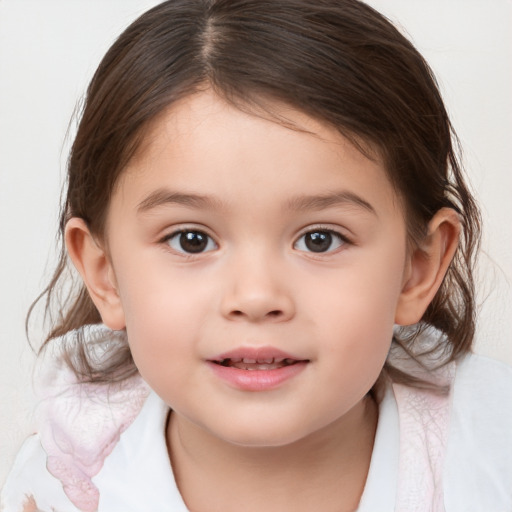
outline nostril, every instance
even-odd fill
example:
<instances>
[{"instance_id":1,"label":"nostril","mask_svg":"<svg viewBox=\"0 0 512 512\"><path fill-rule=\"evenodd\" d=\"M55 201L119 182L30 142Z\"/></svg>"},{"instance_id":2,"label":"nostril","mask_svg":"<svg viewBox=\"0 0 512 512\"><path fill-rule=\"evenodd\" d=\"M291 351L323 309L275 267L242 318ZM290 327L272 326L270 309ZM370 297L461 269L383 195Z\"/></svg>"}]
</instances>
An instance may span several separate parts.
<instances>
[{"instance_id":1,"label":"nostril","mask_svg":"<svg viewBox=\"0 0 512 512\"><path fill-rule=\"evenodd\" d=\"M276 317L281 315L282 313L282 311L278 310L274 310L267 313L267 316L272 317Z\"/></svg>"}]
</instances>

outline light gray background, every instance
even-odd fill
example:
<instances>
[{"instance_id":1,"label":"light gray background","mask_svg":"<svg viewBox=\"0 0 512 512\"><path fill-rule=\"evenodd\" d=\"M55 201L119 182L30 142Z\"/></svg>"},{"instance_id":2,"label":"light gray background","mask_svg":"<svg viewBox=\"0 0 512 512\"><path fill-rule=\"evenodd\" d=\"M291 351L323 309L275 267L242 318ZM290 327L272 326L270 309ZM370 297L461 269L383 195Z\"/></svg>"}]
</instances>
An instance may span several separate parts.
<instances>
[{"instance_id":1,"label":"light gray background","mask_svg":"<svg viewBox=\"0 0 512 512\"><path fill-rule=\"evenodd\" d=\"M69 142L65 135L74 108L101 57L116 37L137 15L158 2L154 0L0 0L0 405L0 487L22 441L32 430L32 395L30 377L33 358L25 338L24 318L29 305L45 284L53 265L59 196ZM371 0L370 3L402 27L429 61L437 75L455 126L465 147L467 169L483 209L485 232L480 277L480 315L476 350L512 363L512 173L510 168L512 139L512 30L512 2L508 0Z\"/></svg>"}]
</instances>

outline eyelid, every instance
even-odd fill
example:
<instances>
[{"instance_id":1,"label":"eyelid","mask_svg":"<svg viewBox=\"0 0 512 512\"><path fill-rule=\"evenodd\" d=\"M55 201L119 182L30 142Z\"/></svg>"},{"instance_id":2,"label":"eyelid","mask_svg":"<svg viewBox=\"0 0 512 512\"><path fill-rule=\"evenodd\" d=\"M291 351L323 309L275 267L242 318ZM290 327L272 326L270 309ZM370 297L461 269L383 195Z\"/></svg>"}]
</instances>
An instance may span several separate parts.
<instances>
[{"instance_id":1,"label":"eyelid","mask_svg":"<svg viewBox=\"0 0 512 512\"><path fill-rule=\"evenodd\" d=\"M213 251L214 250L219 248L219 245L214 236L208 232L210 231L204 227L195 225L188 225L183 225L177 226L159 239L158 243L164 245L175 254L189 258L194 258ZM172 239L177 236L189 232L194 232L203 234L213 243L214 247L200 252L188 252L171 246L169 242Z\"/></svg>"},{"instance_id":2,"label":"eyelid","mask_svg":"<svg viewBox=\"0 0 512 512\"><path fill-rule=\"evenodd\" d=\"M212 230L205 226L201 224L189 223L183 222L167 226L159 231L164 234L159 237L159 241L164 241L177 234L178 233L190 231L195 231L203 233L207 235L211 238L215 240L216 239L216 235L212 233Z\"/></svg>"},{"instance_id":3,"label":"eyelid","mask_svg":"<svg viewBox=\"0 0 512 512\"><path fill-rule=\"evenodd\" d=\"M355 245L352 239L342 232L341 228L333 228L332 226L320 225L314 225L308 226L302 230L296 238L293 247L295 248L300 240L309 233L322 232L329 233L333 235L338 238L342 242L341 246L351 245ZM301 252L305 252L309 254L318 256L336 253L339 248L335 248L334 250L329 250L324 252L304 251L301 250Z\"/></svg>"},{"instance_id":4,"label":"eyelid","mask_svg":"<svg viewBox=\"0 0 512 512\"><path fill-rule=\"evenodd\" d=\"M348 234L349 230L340 226L334 226L330 224L321 224L314 224L308 225L300 229L298 234L296 238L297 240L301 237L308 233L318 231L327 232L335 234L339 236L345 241L350 244L354 244L352 235Z\"/></svg>"}]
</instances>

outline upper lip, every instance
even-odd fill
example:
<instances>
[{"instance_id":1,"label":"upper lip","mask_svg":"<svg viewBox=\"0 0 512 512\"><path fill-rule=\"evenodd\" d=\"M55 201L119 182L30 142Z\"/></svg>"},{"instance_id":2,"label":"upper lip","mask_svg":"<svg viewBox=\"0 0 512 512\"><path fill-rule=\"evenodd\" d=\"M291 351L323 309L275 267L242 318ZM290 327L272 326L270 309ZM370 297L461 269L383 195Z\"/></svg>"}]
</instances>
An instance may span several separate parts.
<instances>
[{"instance_id":1,"label":"upper lip","mask_svg":"<svg viewBox=\"0 0 512 512\"><path fill-rule=\"evenodd\" d=\"M307 359L299 357L276 348L268 346L261 347L240 347L213 357L208 360L210 361L220 363L226 360L239 360L248 363L266 363L279 362L284 360L303 361L307 361Z\"/></svg>"}]
</instances>

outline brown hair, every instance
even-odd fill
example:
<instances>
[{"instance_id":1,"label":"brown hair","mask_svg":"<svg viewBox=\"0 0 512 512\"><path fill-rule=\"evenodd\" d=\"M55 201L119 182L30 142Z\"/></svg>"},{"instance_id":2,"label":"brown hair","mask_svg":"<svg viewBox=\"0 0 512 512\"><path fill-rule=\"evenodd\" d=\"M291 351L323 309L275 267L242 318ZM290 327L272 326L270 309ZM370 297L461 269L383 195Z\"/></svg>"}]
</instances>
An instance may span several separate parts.
<instances>
[{"instance_id":1,"label":"brown hair","mask_svg":"<svg viewBox=\"0 0 512 512\"><path fill-rule=\"evenodd\" d=\"M242 109L265 103L264 98L284 102L332 126L362 148L367 143L383 156L388 175L404 204L410 237L414 242L420 240L430 219L443 206L458 211L463 228L459 247L440 289L418 325L397 332L393 340L413 356L415 339L425 326L433 326L442 333L443 363L456 359L470 350L474 336L475 314L473 267L480 234L479 212L462 175L457 141L431 70L417 50L387 19L366 4L352 0L170 0L148 11L127 28L105 55L88 88L78 131L69 157L67 193L60 220L61 243L66 221L71 217L83 218L94 235L102 237L110 197L121 172L138 148L151 122L175 101L208 87ZM43 346L53 338L85 325L102 321L83 284L76 283L61 300L58 319L51 319L51 331ZM113 355L100 371L92 364L78 330L77 334L79 357L67 357L76 373L92 381L127 377L136 371L127 346ZM63 243L56 273L45 291L47 314L58 295L69 265ZM388 365L388 372L397 380L414 383L414 379Z\"/></svg>"}]
</instances>

